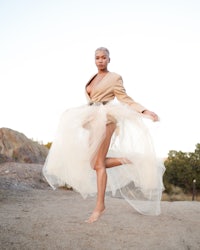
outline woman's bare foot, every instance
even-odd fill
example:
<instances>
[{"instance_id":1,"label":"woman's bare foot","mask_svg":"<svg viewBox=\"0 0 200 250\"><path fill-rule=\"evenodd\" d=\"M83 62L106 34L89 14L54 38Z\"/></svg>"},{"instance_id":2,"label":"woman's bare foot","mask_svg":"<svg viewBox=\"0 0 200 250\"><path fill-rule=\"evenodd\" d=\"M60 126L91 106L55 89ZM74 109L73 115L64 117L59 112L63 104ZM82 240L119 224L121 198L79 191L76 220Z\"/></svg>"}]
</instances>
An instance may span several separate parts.
<instances>
[{"instance_id":1,"label":"woman's bare foot","mask_svg":"<svg viewBox=\"0 0 200 250\"><path fill-rule=\"evenodd\" d=\"M129 159L125 158L120 158L122 164L132 164L132 163Z\"/></svg>"},{"instance_id":2,"label":"woman's bare foot","mask_svg":"<svg viewBox=\"0 0 200 250\"><path fill-rule=\"evenodd\" d=\"M90 217L84 222L88 222L86 223L92 223L98 220L101 215L105 212L105 208L102 210L94 210Z\"/></svg>"}]
</instances>

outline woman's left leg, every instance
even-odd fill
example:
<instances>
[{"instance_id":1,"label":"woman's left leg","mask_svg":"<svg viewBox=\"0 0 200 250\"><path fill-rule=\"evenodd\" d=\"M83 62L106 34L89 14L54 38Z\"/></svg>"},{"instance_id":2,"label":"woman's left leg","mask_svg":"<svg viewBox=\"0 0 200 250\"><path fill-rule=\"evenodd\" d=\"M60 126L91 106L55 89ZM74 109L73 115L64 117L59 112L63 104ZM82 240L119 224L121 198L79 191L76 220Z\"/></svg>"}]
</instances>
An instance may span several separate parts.
<instances>
[{"instance_id":1,"label":"woman's left leg","mask_svg":"<svg viewBox=\"0 0 200 250\"><path fill-rule=\"evenodd\" d=\"M89 223L96 221L105 209L105 193L107 181L106 165L105 161L106 157L109 147L111 138L114 131L116 127L115 123L110 123L106 125L106 134L105 138L100 147L95 158L95 161L94 170L96 170L97 180L97 199L95 208L92 214L87 221Z\"/></svg>"}]
</instances>

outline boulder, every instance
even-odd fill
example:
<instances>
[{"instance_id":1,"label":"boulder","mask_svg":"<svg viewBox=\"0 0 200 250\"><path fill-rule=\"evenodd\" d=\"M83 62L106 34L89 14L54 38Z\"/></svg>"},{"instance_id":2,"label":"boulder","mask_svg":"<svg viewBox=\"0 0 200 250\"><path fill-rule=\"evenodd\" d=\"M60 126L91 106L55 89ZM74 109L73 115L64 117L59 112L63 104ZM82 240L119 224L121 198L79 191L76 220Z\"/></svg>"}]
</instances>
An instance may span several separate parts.
<instances>
[{"instance_id":1,"label":"boulder","mask_svg":"<svg viewBox=\"0 0 200 250\"><path fill-rule=\"evenodd\" d=\"M7 128L0 128L0 163L7 162L13 162L28 163L43 164L47 156L48 152L48 148L28 138L23 134L14 130Z\"/></svg>"}]
</instances>

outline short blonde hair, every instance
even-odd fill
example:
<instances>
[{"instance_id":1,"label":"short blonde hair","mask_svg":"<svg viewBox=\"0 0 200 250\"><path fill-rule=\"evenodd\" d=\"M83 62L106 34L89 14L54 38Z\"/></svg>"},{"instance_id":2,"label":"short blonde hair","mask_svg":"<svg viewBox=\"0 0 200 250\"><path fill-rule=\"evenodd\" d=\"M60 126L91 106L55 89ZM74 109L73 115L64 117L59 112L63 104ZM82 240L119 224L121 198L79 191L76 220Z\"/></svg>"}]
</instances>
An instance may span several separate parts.
<instances>
[{"instance_id":1,"label":"short blonde hair","mask_svg":"<svg viewBox=\"0 0 200 250\"><path fill-rule=\"evenodd\" d=\"M107 53L108 57L110 56L109 50L107 48L103 47L100 47L96 49L95 52L96 53L98 51L103 51Z\"/></svg>"}]
</instances>

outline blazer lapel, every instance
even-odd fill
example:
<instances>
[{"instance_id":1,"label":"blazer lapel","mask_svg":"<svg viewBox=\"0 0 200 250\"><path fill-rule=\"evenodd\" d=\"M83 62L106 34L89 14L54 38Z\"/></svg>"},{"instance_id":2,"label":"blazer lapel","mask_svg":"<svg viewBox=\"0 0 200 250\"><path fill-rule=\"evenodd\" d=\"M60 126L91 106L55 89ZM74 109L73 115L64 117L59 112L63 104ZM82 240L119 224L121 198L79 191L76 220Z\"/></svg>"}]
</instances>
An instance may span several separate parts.
<instances>
[{"instance_id":1,"label":"blazer lapel","mask_svg":"<svg viewBox=\"0 0 200 250\"><path fill-rule=\"evenodd\" d=\"M91 96L94 96L98 91L99 93L99 89L101 92L103 88L104 90L104 86L107 85L107 82L109 78L110 72L106 74L96 86L93 86L91 93Z\"/></svg>"}]
</instances>

